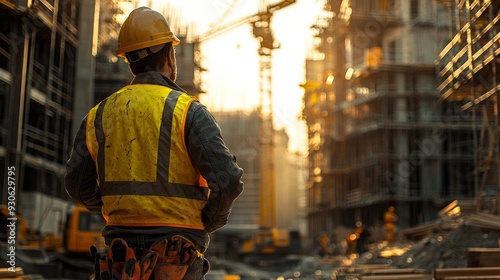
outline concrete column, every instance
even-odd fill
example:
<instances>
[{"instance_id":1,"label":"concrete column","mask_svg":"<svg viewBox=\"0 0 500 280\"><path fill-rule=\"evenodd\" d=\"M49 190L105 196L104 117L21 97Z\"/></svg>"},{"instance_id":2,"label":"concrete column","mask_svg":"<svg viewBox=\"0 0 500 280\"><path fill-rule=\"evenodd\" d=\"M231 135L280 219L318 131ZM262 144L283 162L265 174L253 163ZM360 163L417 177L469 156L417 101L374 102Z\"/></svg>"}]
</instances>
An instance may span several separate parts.
<instances>
[{"instance_id":1,"label":"concrete column","mask_svg":"<svg viewBox=\"0 0 500 280\"><path fill-rule=\"evenodd\" d=\"M76 75L73 105L72 136L74 137L80 125L83 118L87 113L90 108L94 106L94 88L95 62L97 46L97 42L99 15L99 0L88 0L80 2L79 37L76 66Z\"/></svg>"},{"instance_id":2,"label":"concrete column","mask_svg":"<svg viewBox=\"0 0 500 280\"><path fill-rule=\"evenodd\" d=\"M399 195L405 196L409 195L409 182L410 176L413 171L412 167L408 160L409 150L409 140L407 130L396 130L394 140L395 141L394 145L398 159L395 169L398 184L397 185L396 194ZM406 77L404 73L395 73L395 82L396 98L394 102L394 121L397 122L408 123L408 107L406 93Z\"/></svg>"},{"instance_id":3,"label":"concrete column","mask_svg":"<svg viewBox=\"0 0 500 280\"><path fill-rule=\"evenodd\" d=\"M12 33L17 35L13 41L12 49L13 69L12 83L9 94L6 101L6 116L9 116L7 124L8 136L6 140L6 151L7 151L5 163L5 179L2 184L2 204L7 204L9 181L13 181L16 192L21 191L22 185L21 160L22 144L22 133L24 121L25 108L27 89L27 75L29 64L29 48L31 36L31 30L27 24L22 23L20 28L12 31ZM19 195L11 196L11 201L17 205Z\"/></svg>"},{"instance_id":4,"label":"concrete column","mask_svg":"<svg viewBox=\"0 0 500 280\"><path fill-rule=\"evenodd\" d=\"M418 161L421 165L420 167L422 171L420 180L422 183L422 191L421 195L430 198L439 197L442 186L442 166L441 162L442 154L442 147L443 137L439 134L437 130L433 130L426 133L425 137L418 142L418 155L422 159Z\"/></svg>"}]
</instances>

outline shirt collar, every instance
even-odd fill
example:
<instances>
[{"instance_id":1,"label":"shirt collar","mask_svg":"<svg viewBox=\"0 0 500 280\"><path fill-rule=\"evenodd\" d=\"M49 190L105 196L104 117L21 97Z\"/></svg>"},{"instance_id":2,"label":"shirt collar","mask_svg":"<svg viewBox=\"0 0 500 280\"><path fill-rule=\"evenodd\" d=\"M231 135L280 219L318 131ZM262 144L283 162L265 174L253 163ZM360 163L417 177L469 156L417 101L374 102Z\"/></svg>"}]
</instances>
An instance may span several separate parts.
<instances>
[{"instance_id":1,"label":"shirt collar","mask_svg":"<svg viewBox=\"0 0 500 280\"><path fill-rule=\"evenodd\" d=\"M173 89L174 90L180 91L186 93L186 91L179 86L173 81L167 77L158 72L150 71L152 72L147 72L141 73L135 76L131 83L132 84L154 84L159 85L166 86Z\"/></svg>"}]
</instances>

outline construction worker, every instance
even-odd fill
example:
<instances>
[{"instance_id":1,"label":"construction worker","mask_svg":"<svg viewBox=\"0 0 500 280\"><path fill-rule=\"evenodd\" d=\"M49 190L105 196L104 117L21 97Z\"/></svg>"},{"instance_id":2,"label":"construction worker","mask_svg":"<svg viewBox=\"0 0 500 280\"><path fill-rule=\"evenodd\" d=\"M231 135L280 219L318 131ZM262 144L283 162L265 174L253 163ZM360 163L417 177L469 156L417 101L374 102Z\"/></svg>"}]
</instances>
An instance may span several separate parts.
<instances>
[{"instance_id":1,"label":"construction worker","mask_svg":"<svg viewBox=\"0 0 500 280\"><path fill-rule=\"evenodd\" d=\"M326 233L322 233L318 240L318 256L321 257L328 257L328 252L330 241Z\"/></svg>"},{"instance_id":2,"label":"construction worker","mask_svg":"<svg viewBox=\"0 0 500 280\"><path fill-rule=\"evenodd\" d=\"M356 223L356 227L354 231L357 237L356 242L356 250L359 255L361 255L365 252L367 251L368 247L369 239L371 235L371 234L367 228L365 227L361 221L357 221Z\"/></svg>"},{"instance_id":3,"label":"construction worker","mask_svg":"<svg viewBox=\"0 0 500 280\"><path fill-rule=\"evenodd\" d=\"M203 255L209 243L210 234L225 225L235 200L243 190L242 176L243 170L236 164L236 159L224 144L220 129L211 113L194 97L190 96L176 84L177 66L174 46L181 42L173 33L168 22L161 14L146 7L141 7L132 11L123 24L119 33L117 54L125 58L134 77L131 84L122 88L92 108L84 119L75 138L65 177L65 187L70 197L93 212L101 212L107 223L102 233L109 248L104 254L93 252L96 256L96 279L166 279L203 279L209 267Z\"/></svg>"},{"instance_id":4,"label":"construction worker","mask_svg":"<svg viewBox=\"0 0 500 280\"><path fill-rule=\"evenodd\" d=\"M358 238L356 231L352 231L354 232L350 232L346 237L346 246L347 244L346 253L348 255L357 253L356 252L357 237Z\"/></svg>"},{"instance_id":5,"label":"construction worker","mask_svg":"<svg viewBox=\"0 0 500 280\"><path fill-rule=\"evenodd\" d=\"M386 232L386 239L390 244L394 241L396 226L397 220L398 222L398 217L395 212L395 208L394 206L390 206L384 215L384 221Z\"/></svg>"}]
</instances>

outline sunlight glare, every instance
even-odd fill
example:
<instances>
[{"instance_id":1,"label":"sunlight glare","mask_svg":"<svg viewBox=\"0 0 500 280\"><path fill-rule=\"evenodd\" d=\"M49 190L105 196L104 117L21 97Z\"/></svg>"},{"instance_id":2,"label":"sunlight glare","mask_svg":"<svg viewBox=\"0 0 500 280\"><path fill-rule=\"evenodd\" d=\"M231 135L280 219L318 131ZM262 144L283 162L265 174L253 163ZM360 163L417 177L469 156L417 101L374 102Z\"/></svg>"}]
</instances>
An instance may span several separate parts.
<instances>
[{"instance_id":1,"label":"sunlight glare","mask_svg":"<svg viewBox=\"0 0 500 280\"><path fill-rule=\"evenodd\" d=\"M299 85L304 83L306 56L311 53L314 38L311 27L322 9L321 1L298 0L293 4L273 13L271 27L275 41L280 47L273 51L272 66L272 92L275 129L286 129L290 139L291 151L307 150L307 139L305 123L298 118L301 114L303 89ZM206 72L202 74L203 82L207 93L200 96L200 101L213 110L234 110L253 111L259 104L259 71L258 42L253 35L250 22L246 22L202 42L201 51ZM140 5L149 5L152 9L166 9L165 16L171 18L173 26L181 25L193 36L202 34L213 29L243 20L259 12L259 1L229 0L204 1L200 0L172 0L167 2L169 7L165 8L165 1L155 0L140 0ZM268 4L280 2L268 0Z\"/></svg>"}]
</instances>

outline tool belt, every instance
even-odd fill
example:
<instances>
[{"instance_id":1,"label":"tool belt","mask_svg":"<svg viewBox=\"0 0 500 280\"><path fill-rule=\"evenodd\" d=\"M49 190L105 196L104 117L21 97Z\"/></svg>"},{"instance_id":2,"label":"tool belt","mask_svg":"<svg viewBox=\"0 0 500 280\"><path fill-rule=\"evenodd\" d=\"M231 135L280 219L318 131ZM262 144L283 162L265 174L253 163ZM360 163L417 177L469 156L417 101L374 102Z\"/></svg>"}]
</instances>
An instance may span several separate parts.
<instances>
[{"instance_id":1,"label":"tool belt","mask_svg":"<svg viewBox=\"0 0 500 280\"><path fill-rule=\"evenodd\" d=\"M149 279L158 280L182 280L189 266L201 255L196 249L195 245L188 239L180 235L176 235L168 239L162 239L155 242L149 249L135 248L129 247L127 243L124 239L120 238L113 239L104 255L101 255L93 245L91 248L91 252L95 262L95 280L145 280Z\"/></svg>"}]
</instances>

